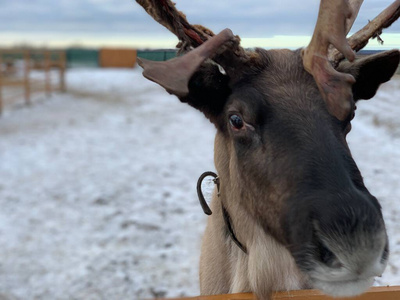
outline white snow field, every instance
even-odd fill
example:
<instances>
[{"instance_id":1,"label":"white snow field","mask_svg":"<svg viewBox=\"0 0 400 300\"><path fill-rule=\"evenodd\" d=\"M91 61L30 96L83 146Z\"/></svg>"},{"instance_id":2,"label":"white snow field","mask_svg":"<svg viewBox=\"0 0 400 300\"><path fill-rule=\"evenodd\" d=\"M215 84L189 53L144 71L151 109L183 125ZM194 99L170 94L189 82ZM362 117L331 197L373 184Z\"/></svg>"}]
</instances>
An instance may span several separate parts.
<instances>
[{"instance_id":1,"label":"white snow field","mask_svg":"<svg viewBox=\"0 0 400 300\"><path fill-rule=\"evenodd\" d=\"M197 199L195 188L198 176L204 171L213 170L213 141L215 129L200 113L169 95L161 88L141 77L141 70L91 69L72 69L67 72L68 93L55 95L49 99L37 97L33 106L8 106L0 121L0 300L57 299L135 299L198 295L198 264L200 243L206 220ZM381 202L390 240L391 253L389 264L383 276L376 280L376 285L395 285L400 283L400 76L383 86L375 99L360 103L348 140L356 161L362 172L368 188Z\"/></svg>"}]
</instances>

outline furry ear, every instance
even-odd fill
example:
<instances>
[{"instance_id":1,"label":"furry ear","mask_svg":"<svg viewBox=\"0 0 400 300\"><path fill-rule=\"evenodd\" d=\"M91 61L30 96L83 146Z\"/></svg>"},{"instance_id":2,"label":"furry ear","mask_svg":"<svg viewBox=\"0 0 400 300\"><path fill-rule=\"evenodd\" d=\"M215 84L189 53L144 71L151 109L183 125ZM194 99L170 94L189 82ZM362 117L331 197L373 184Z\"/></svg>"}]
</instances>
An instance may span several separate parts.
<instances>
[{"instance_id":1,"label":"furry ear","mask_svg":"<svg viewBox=\"0 0 400 300\"><path fill-rule=\"evenodd\" d=\"M194 74L191 78L188 85L189 89L188 95L183 97L179 97L180 101L188 104L204 113L205 115L211 122L216 123L218 117L222 111L225 104L228 98L231 93L231 89L229 85L230 79L226 74L221 73L220 67L214 63L208 62L202 65Z\"/></svg>"},{"instance_id":2,"label":"furry ear","mask_svg":"<svg viewBox=\"0 0 400 300\"><path fill-rule=\"evenodd\" d=\"M190 51L184 55L170 60L161 62L157 61L152 61L144 59L138 59L138 63L143 69L143 76L150 80L155 82L162 86L170 93L180 97L184 97L189 93L188 88L188 83L193 74L198 70L202 63L211 57L216 55L217 53L224 44L234 38L233 34L230 29L225 29L218 34L212 37L196 48Z\"/></svg>"},{"instance_id":3,"label":"furry ear","mask_svg":"<svg viewBox=\"0 0 400 300\"><path fill-rule=\"evenodd\" d=\"M351 63L347 61L340 64L338 68L339 72L351 73L356 79L356 83L352 86L354 102L361 99L369 99L373 97L382 83L389 81L397 69L399 64L400 54L399 50L395 49L368 56L363 58L359 58L355 62Z\"/></svg>"},{"instance_id":4,"label":"furry ear","mask_svg":"<svg viewBox=\"0 0 400 300\"><path fill-rule=\"evenodd\" d=\"M143 69L143 75L147 78L157 83L166 89L170 93L175 95L183 102L187 103L204 113L215 124L217 115L221 112L227 98L230 93L229 82L229 77L221 73L220 67L208 59L218 54L221 50L224 44L234 38L233 34L229 29L225 29L218 34L209 39L201 45L182 56L165 62L156 62L142 59L138 59L139 64Z\"/></svg>"}]
</instances>

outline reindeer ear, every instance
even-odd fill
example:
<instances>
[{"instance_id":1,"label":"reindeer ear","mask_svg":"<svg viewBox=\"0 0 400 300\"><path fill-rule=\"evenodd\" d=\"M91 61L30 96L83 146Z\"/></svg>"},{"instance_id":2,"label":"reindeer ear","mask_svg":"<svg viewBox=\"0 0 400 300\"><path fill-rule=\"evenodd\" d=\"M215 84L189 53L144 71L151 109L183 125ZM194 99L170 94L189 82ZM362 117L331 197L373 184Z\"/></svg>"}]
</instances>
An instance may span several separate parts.
<instances>
[{"instance_id":1,"label":"reindeer ear","mask_svg":"<svg viewBox=\"0 0 400 300\"><path fill-rule=\"evenodd\" d=\"M233 34L230 29L225 29L218 34L212 37L208 40L198 47L182 56L166 61L162 62L146 60L147 59L138 59L138 63L143 69L143 75L148 79L157 83L166 89L170 93L180 97L187 96L189 92L188 88L188 84L193 74L197 71L204 61L217 54L224 44L234 38Z\"/></svg>"},{"instance_id":2,"label":"reindeer ear","mask_svg":"<svg viewBox=\"0 0 400 300\"><path fill-rule=\"evenodd\" d=\"M205 114L205 115L211 122L216 123L218 115L222 112L224 106L231 92L230 85L229 87L230 77L222 73L219 66L211 62L205 62L191 78L188 85L189 89L188 95L184 97L179 97L180 101L187 103Z\"/></svg>"},{"instance_id":3,"label":"reindeer ear","mask_svg":"<svg viewBox=\"0 0 400 300\"><path fill-rule=\"evenodd\" d=\"M176 95L183 102L187 103L203 112L212 122L216 122L215 118L222 109L225 102L230 92L228 84L228 77L220 72L218 65L205 61L214 56L223 49L224 44L234 38L231 30L225 29L217 35L212 37L197 48L180 57L163 62L158 62L141 59L138 59L139 65L144 69L143 74L145 77L157 83L163 87L170 93Z\"/></svg>"},{"instance_id":4,"label":"reindeer ear","mask_svg":"<svg viewBox=\"0 0 400 300\"><path fill-rule=\"evenodd\" d=\"M399 64L400 54L399 50L392 50L383 52L363 58L357 59L354 63L344 62L338 67L338 71L352 74L357 79L352 88L353 92L353 97L355 101L362 99L369 99L373 97L382 83L389 81L397 69Z\"/></svg>"}]
</instances>

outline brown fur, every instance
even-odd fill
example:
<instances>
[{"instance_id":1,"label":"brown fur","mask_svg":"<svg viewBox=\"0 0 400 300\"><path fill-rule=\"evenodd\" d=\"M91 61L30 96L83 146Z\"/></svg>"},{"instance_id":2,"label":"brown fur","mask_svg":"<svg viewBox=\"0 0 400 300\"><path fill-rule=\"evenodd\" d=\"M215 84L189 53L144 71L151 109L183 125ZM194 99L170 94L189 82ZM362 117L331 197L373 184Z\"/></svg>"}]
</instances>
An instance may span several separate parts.
<instances>
[{"instance_id":1,"label":"brown fur","mask_svg":"<svg viewBox=\"0 0 400 300\"><path fill-rule=\"evenodd\" d=\"M267 137L262 146L254 149L244 158L235 154L239 151L229 131L216 121L218 130L215 140L215 165L220 178L220 196L214 193L212 201L213 214L209 218L203 240L200 264L200 281L201 293L205 295L212 294L243 292L255 292L259 299L269 299L272 291L308 288L311 284L307 275L300 270L288 248L288 241L282 219L287 212L287 202L299 189L298 185L307 174L304 165L297 165L296 158L290 156L291 149L283 149L284 145L274 148L274 137ZM327 111L312 78L303 70L299 53L286 50L274 50L267 53L259 50L258 55L268 69L249 72L259 72L251 81L256 90L249 88L251 92L231 97L224 110L240 110L244 118L254 123L254 114L257 114L257 93L264 95L258 99L269 103L284 122L287 116L291 123L286 125L288 129L297 123L297 132L291 139L299 139L291 141L285 145L313 145L318 148L322 135L314 132L321 132L328 124L326 136L329 136L331 117ZM222 204L231 216L232 226L239 241L247 248L248 255L241 251L237 245L233 243L228 234L221 210ZM344 135L338 141L344 151L349 152ZM251 108L245 101L255 102ZM281 131L282 138L287 135L287 131ZM359 66L354 66L354 73L358 72ZM265 169L260 169L257 165L265 165ZM224 119L226 115L222 113L220 117ZM382 246L385 243L383 232ZM345 174L337 174L341 177Z\"/></svg>"},{"instance_id":2,"label":"brown fur","mask_svg":"<svg viewBox=\"0 0 400 300\"><path fill-rule=\"evenodd\" d=\"M212 204L213 213L208 222L203 240L200 264L200 285L202 294L215 294L241 292L254 292L259 299L268 300L273 291L315 287L332 296L349 296L361 293L372 284L374 277L382 274L388 259L388 242L379 202L368 191L346 143L346 138L354 112L354 104L344 120L339 120L331 114L312 76L304 70L300 51L255 49L254 54L248 53L251 61L228 59L224 74L215 62L207 61L188 79L188 95L177 94L180 100L201 111L217 128L215 143L215 164L220 180L220 197L214 193ZM399 51L386 52L339 67L342 71L354 75L358 81L353 87L353 102L372 97L381 83L390 79L399 64ZM247 255L233 242L223 218L222 205L229 215L236 237L247 250ZM243 124L237 128L232 122L232 116L236 116ZM158 75L157 64L152 64L152 71ZM185 70L175 69L173 74L182 74ZM181 63L169 63L176 68ZM190 65L190 59L183 60Z\"/></svg>"}]
</instances>

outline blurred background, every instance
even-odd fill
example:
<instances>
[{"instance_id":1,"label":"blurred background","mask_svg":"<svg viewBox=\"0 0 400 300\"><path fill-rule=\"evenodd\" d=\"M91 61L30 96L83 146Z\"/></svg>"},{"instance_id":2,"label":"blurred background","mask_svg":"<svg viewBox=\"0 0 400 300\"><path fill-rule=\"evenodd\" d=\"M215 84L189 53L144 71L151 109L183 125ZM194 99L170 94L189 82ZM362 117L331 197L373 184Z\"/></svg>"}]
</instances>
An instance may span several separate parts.
<instances>
[{"instance_id":1,"label":"blurred background","mask_svg":"<svg viewBox=\"0 0 400 300\"><path fill-rule=\"evenodd\" d=\"M198 203L195 187L198 176L204 171L213 170L213 141L215 129L200 113L181 103L158 86L144 79L136 63L138 57L161 61L176 57L177 38L149 17L134 0L40 0L30 1L0 0L0 299L136 299L198 295L198 267L201 239L206 219ZM391 257L385 274L376 281L376 285L400 285L400 206L400 122L399 115L400 75L396 75L390 82L382 86L375 99L360 103L349 139L350 147L370 190L381 201L391 244ZM202 24L217 32L227 27L240 36L244 47L285 48L295 49L308 44L316 21L319 0L274 0L266 1L222 0L185 1L176 2L192 24ZM362 55L400 47L400 20L382 34L383 46L372 40ZM392 2L385 0L366 0L353 28L360 29ZM205 188L209 192L213 186L210 181Z\"/></svg>"}]
</instances>

